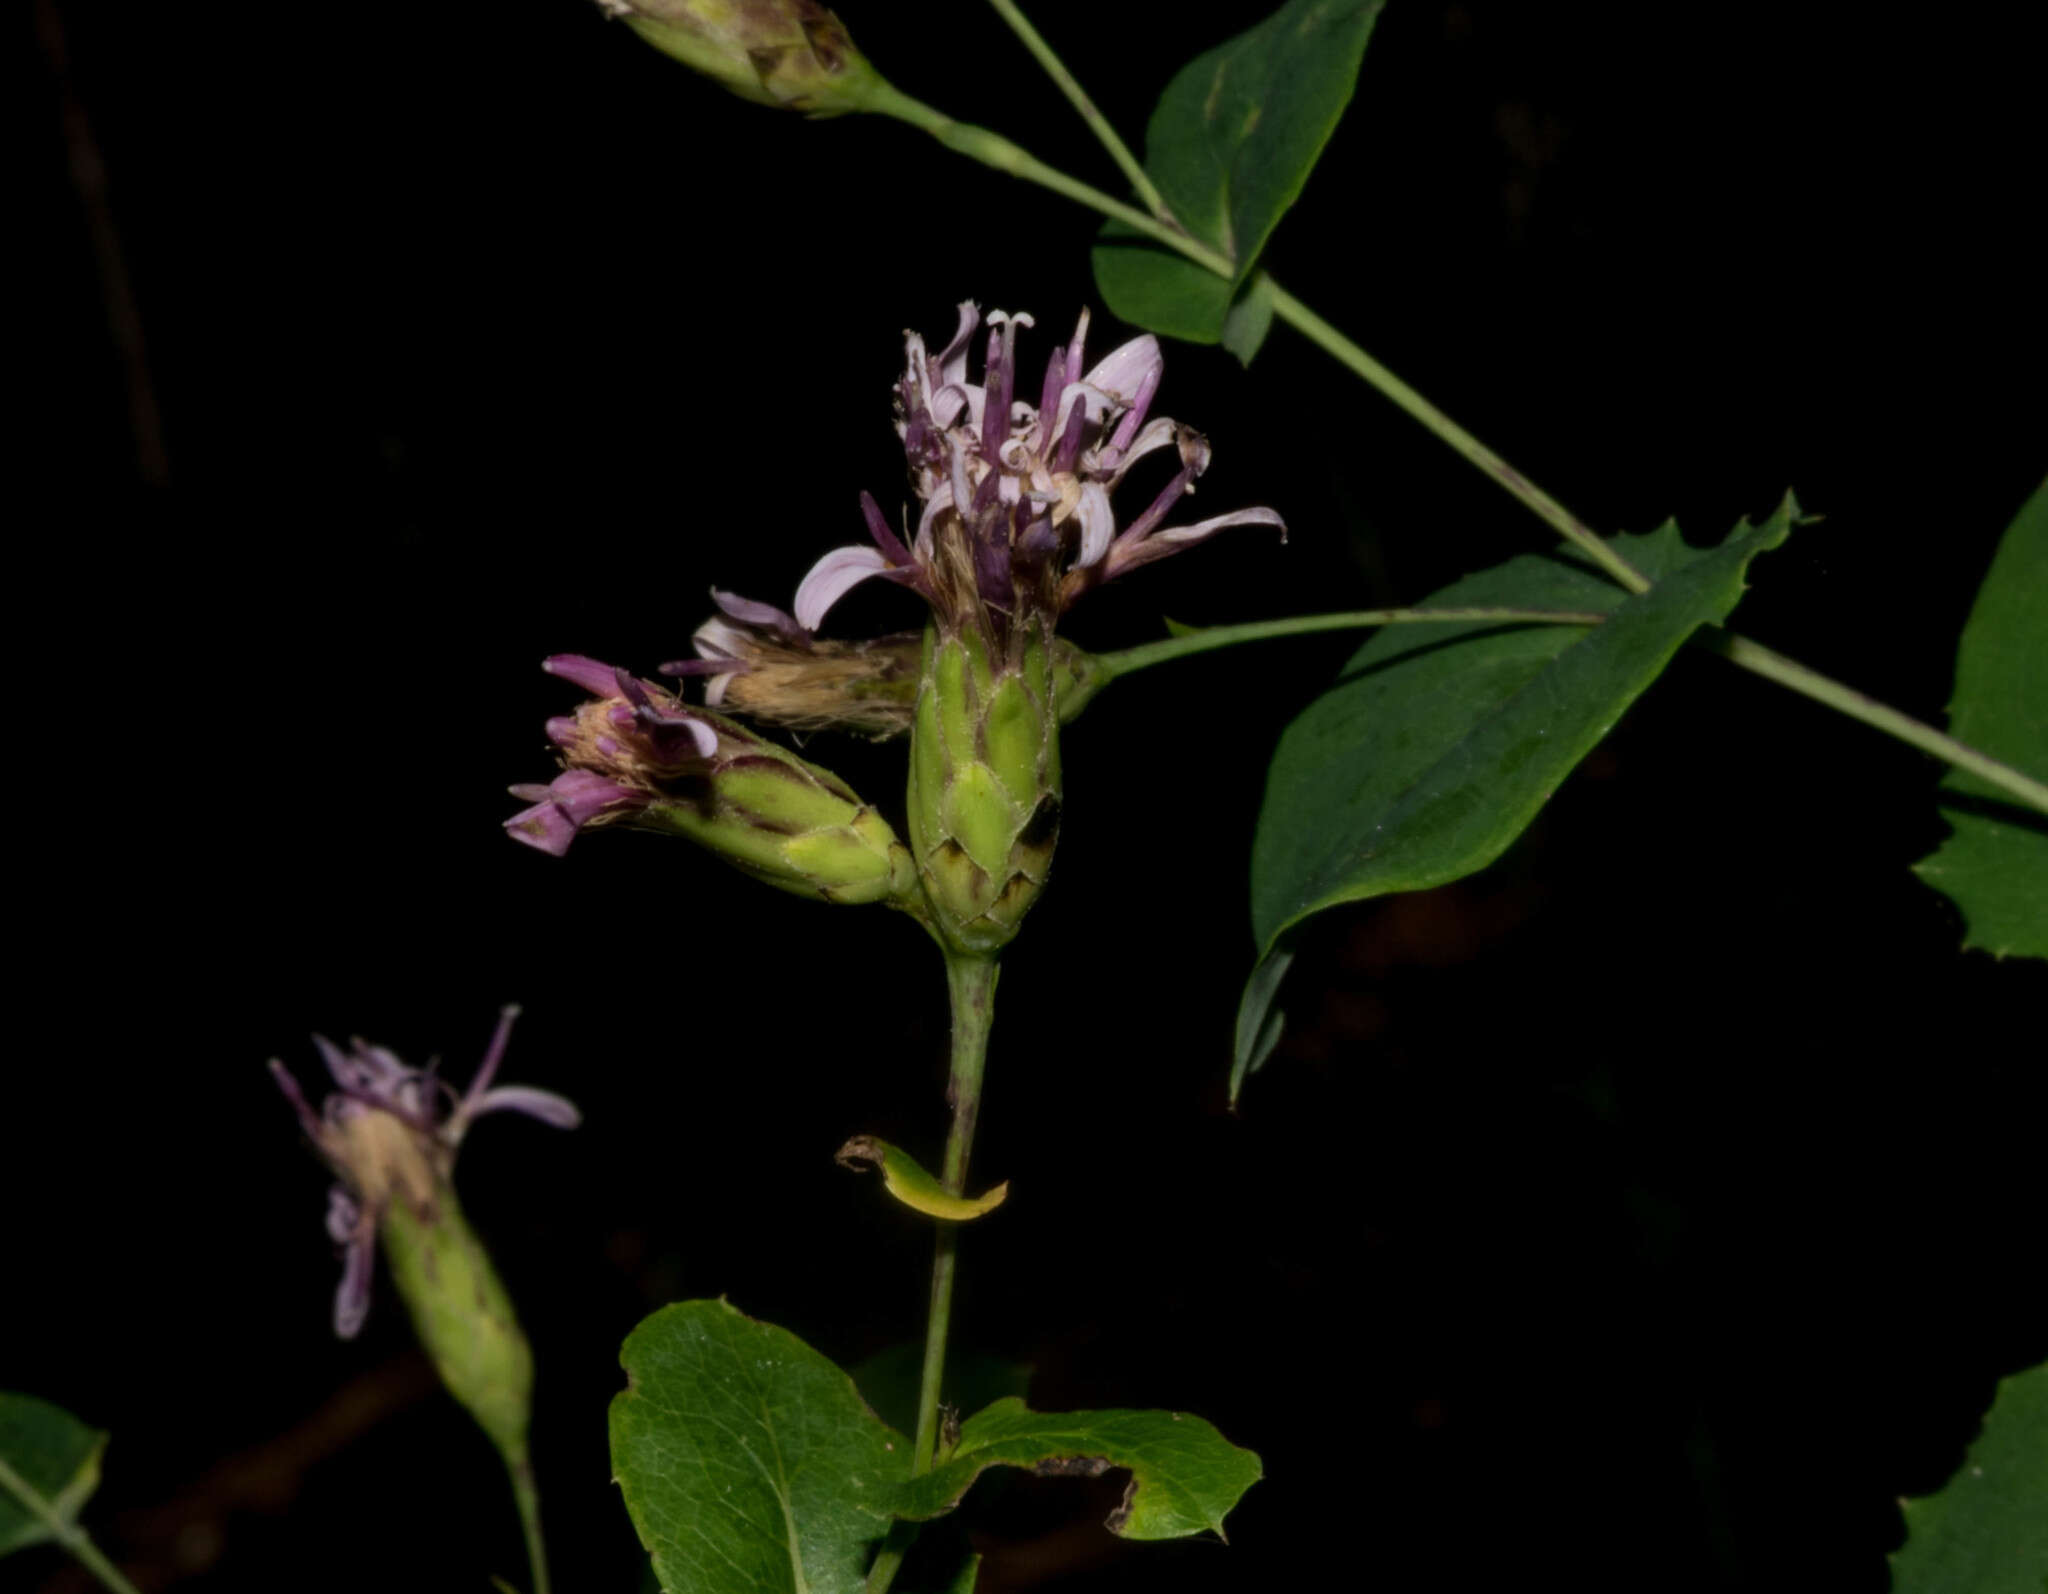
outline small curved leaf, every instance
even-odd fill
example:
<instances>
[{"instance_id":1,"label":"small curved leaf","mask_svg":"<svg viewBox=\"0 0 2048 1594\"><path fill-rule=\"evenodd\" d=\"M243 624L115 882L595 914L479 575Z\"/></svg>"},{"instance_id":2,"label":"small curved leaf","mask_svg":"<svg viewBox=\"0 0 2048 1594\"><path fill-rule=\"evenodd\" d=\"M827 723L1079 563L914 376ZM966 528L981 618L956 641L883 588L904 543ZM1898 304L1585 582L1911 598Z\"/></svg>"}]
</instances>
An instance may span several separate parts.
<instances>
[{"instance_id":1,"label":"small curved leaf","mask_svg":"<svg viewBox=\"0 0 2048 1594\"><path fill-rule=\"evenodd\" d=\"M1115 315L1147 329L1198 342L1224 342L1248 364L1270 322L1271 306L1259 281L1239 296L1274 227L1299 195L1353 93L1362 55L1384 0L1291 0L1265 20L1190 63L1169 82L1147 127L1145 167L1175 218L1189 234L1233 260L1234 274L1228 281L1114 223L1106 225L1093 255L1098 285Z\"/></svg>"},{"instance_id":2,"label":"small curved leaf","mask_svg":"<svg viewBox=\"0 0 2048 1594\"><path fill-rule=\"evenodd\" d=\"M1210 1531L1222 1538L1225 1515L1263 1474L1258 1456L1229 1443L1209 1422L1190 1414L1122 1409L1045 1414L1029 1410L1021 1399L1005 1398L965 1420L952 1455L925 1475L907 1481L900 1492L899 1515L922 1520L949 1511L981 1473L991 1466L1012 1466L1052 1475L1095 1476L1117 1467L1131 1471L1131 1486L1106 1525L1123 1537L1142 1540L1170 1539Z\"/></svg>"},{"instance_id":3,"label":"small curved leaf","mask_svg":"<svg viewBox=\"0 0 2048 1594\"><path fill-rule=\"evenodd\" d=\"M60 1407L28 1395L0 1391L0 1496L0 1555L56 1537L41 1515L20 1494L24 1489L62 1523L71 1523L99 1483L101 1458L108 1435L91 1428Z\"/></svg>"},{"instance_id":4,"label":"small curved leaf","mask_svg":"<svg viewBox=\"0 0 2048 1594\"><path fill-rule=\"evenodd\" d=\"M2048 482L2032 494L2002 538L1961 636L1949 729L1955 737L2037 778L2048 779L2048 508ZM1920 877L1955 901L1966 922L1965 947L2005 955L2048 957L2048 819L2013 802L2009 794L1966 772L1952 769L1940 784L1940 806L1953 834L1915 868Z\"/></svg>"},{"instance_id":5,"label":"small curved leaf","mask_svg":"<svg viewBox=\"0 0 2048 1594\"><path fill-rule=\"evenodd\" d=\"M630 1386L611 1403L611 1460L630 1515L663 1588L708 1594L858 1594L876 1547L889 1526L897 1483L908 1470L911 1442L874 1417L846 1373L786 1330L747 1318L721 1299L672 1304L647 1318L626 1338L621 1355Z\"/></svg>"},{"instance_id":6,"label":"small curved leaf","mask_svg":"<svg viewBox=\"0 0 2048 1594\"><path fill-rule=\"evenodd\" d=\"M2048 1584L2048 1363L2003 1379L1977 1439L1968 1449L1962 1468L1934 1495L1900 1502L1909 1536L1892 1558L1893 1594L2039 1594Z\"/></svg>"},{"instance_id":7,"label":"small curved leaf","mask_svg":"<svg viewBox=\"0 0 2048 1594\"><path fill-rule=\"evenodd\" d=\"M1688 548L1672 523L1646 536L1619 536L1614 547L1655 583L1642 595L1628 596L1589 566L1557 556L1522 556L1466 578L1426 599L1433 606L1503 606L1602 611L1605 623L1584 628L1475 622L1383 628L1349 660L1337 682L1285 730L1270 768L1252 856L1252 908L1259 963L1239 1014L1232 1087L1235 1094L1258 1051L1276 1040L1266 1014L1280 981L1272 957L1287 931L1337 904L1446 884L1487 866L1527 826L1565 777L1651 683L1694 630L1724 619L1739 599L1750 559L1782 542L1799 513L1790 495L1761 527L1740 526L1716 549Z\"/></svg>"},{"instance_id":8,"label":"small curved leaf","mask_svg":"<svg viewBox=\"0 0 2048 1594\"><path fill-rule=\"evenodd\" d=\"M1007 1197L1007 1180L974 1199L953 1194L904 1150L871 1136L857 1136L848 1140L835 1155L836 1162L850 1168L866 1165L880 1169L888 1193L903 1204L923 1214L948 1221L967 1221L981 1216L1001 1205Z\"/></svg>"}]
</instances>

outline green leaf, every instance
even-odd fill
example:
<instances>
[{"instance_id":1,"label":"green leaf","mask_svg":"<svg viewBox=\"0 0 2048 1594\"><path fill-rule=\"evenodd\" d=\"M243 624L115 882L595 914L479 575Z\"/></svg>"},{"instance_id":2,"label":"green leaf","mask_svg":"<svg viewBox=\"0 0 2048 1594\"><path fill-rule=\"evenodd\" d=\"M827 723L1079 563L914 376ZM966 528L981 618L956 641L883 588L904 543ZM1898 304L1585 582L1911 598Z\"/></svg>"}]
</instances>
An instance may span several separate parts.
<instances>
[{"instance_id":1,"label":"green leaf","mask_svg":"<svg viewBox=\"0 0 2048 1594\"><path fill-rule=\"evenodd\" d=\"M1220 343L1236 290L1232 281L1216 275L1115 222L1105 224L1092 254L1097 285L1109 310L1123 321L1156 333L1194 343Z\"/></svg>"},{"instance_id":2,"label":"green leaf","mask_svg":"<svg viewBox=\"0 0 2048 1594\"><path fill-rule=\"evenodd\" d=\"M1291 0L1266 20L1193 61L1170 81L1148 125L1145 167L1174 216L1189 234L1232 259L1235 269L1229 282L1113 223L1105 227L1093 255L1097 281L1111 310L1126 321L1194 342L1225 342L1248 363L1271 317L1257 282L1231 337L1224 336L1238 289L1255 265L1274 227L1298 196L1353 93L1362 55L1383 0Z\"/></svg>"},{"instance_id":3,"label":"green leaf","mask_svg":"<svg viewBox=\"0 0 2048 1594\"><path fill-rule=\"evenodd\" d=\"M1949 729L1955 737L2031 775L2048 780L2048 536L2048 482L2027 500L2004 535L1961 636ZM1915 867L1922 878L1953 900L1966 920L1965 947L2006 955L2048 956L2048 821L1975 775L1952 770L1941 783L1940 805L1953 830L1949 839Z\"/></svg>"},{"instance_id":4,"label":"green leaf","mask_svg":"<svg viewBox=\"0 0 2048 1594\"><path fill-rule=\"evenodd\" d=\"M889 1523L898 1485L909 1468L910 1441L874 1417L845 1373L787 1331L746 1317L723 1301L699 1300L664 1307L634 1328L621 1351L630 1386L611 1405L612 1466L632 1519L664 1588L699 1594L856 1594Z\"/></svg>"},{"instance_id":5,"label":"green leaf","mask_svg":"<svg viewBox=\"0 0 2048 1594\"><path fill-rule=\"evenodd\" d=\"M1275 308L1274 285L1270 276L1261 270L1255 272L1244 291L1230 308L1221 327L1220 340L1225 348L1237 357L1242 365L1248 366L1269 332Z\"/></svg>"},{"instance_id":6,"label":"green leaf","mask_svg":"<svg viewBox=\"0 0 2048 1594\"><path fill-rule=\"evenodd\" d=\"M1790 495L1762 527L1739 526L1717 549L1703 552L1685 546L1674 523L1646 536L1618 536L1613 546L1655 583L1644 595L1628 596L1587 565L1556 556L1521 556L1462 580L1426 599L1428 605L1543 607L1604 612L1605 623L1589 628L1468 623L1383 628L1348 662L1337 682L1285 730L1272 763L1252 853L1252 908L1259 961L1239 1015L1231 1094L1238 1092L1258 1046L1273 1043L1265 1013L1279 984L1271 963L1285 934L1308 917L1338 904L1444 884L1485 867L1525 828L1573 767L1606 733L1699 626L1719 622L1735 607L1750 559L1783 541L1799 512Z\"/></svg>"},{"instance_id":7,"label":"green leaf","mask_svg":"<svg viewBox=\"0 0 2048 1594\"><path fill-rule=\"evenodd\" d=\"M884 1422L908 1432L914 1430L920 1389L924 1348L921 1341L900 1343L875 1354L851 1369L851 1376L868 1405ZM946 1399L959 1409L972 1410L1006 1397L1026 1397L1032 1376L1032 1367L989 1354L955 1349L948 1353L945 1371Z\"/></svg>"},{"instance_id":8,"label":"green leaf","mask_svg":"<svg viewBox=\"0 0 2048 1594\"><path fill-rule=\"evenodd\" d=\"M101 1458L108 1436L85 1425L62 1408L28 1395L0 1391L0 1555L57 1537L46 1520L45 1512L65 1524L71 1523L99 1483Z\"/></svg>"},{"instance_id":9,"label":"green leaf","mask_svg":"<svg viewBox=\"0 0 2048 1594\"><path fill-rule=\"evenodd\" d=\"M721 1300L682 1302L649 1316L628 1336L621 1353L630 1385L611 1405L611 1460L629 1512L663 1588L704 1594L856 1594L893 1518L924 1520L949 1512L980 1472L997 1464L1091 1475L1115 1466L1133 1470L1133 1489L1109 1526L1128 1537L1152 1540L1220 1529L1224 1515L1261 1472L1256 1456L1235 1448L1200 1418L1161 1412L1108 1411L1052 1415L1029 1412L1018 1398L1003 1398L968 1420L948 1461L920 1478L910 1478L911 1442L869 1410L847 1375L787 1331L747 1318Z\"/></svg>"},{"instance_id":10,"label":"green leaf","mask_svg":"<svg viewBox=\"0 0 2048 1594\"><path fill-rule=\"evenodd\" d=\"M1968 1449L1963 1466L1937 1494L1900 1502L1907 1526L1907 1542L1891 1557L1894 1594L2041 1594L2048 1586L2048 1363L2003 1379L1977 1439Z\"/></svg>"},{"instance_id":11,"label":"green leaf","mask_svg":"<svg viewBox=\"0 0 2048 1594\"><path fill-rule=\"evenodd\" d=\"M1105 1524L1124 1537L1143 1540L1175 1538L1210 1530L1222 1538L1224 1517L1263 1472L1257 1455L1230 1444L1211 1424L1193 1415L1156 1411L1111 1410L1053 1414L1032 1412L1019 1399L1007 1398L973 1415L962 1426L959 1442L948 1459L928 1473L904 1484L900 1514L921 1520L949 1511L983 1471L992 1466L1019 1467L1050 1475L1094 1476L1113 1468L1128 1468L1133 1477L1123 1503Z\"/></svg>"}]
</instances>

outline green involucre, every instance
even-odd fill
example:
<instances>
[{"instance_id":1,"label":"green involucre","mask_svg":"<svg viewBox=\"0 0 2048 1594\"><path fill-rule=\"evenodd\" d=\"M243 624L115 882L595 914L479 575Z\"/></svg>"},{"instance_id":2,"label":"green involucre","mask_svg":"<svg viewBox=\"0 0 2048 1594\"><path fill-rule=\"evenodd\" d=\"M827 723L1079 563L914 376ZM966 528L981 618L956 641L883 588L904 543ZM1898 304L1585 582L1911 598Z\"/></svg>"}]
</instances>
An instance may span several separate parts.
<instances>
[{"instance_id":1,"label":"green involucre","mask_svg":"<svg viewBox=\"0 0 2048 1594\"><path fill-rule=\"evenodd\" d=\"M515 1472L526 1462L534 1360L508 1295L484 1247L465 1219L451 1187L443 1182L432 1217L424 1219L413 1213L402 1198L390 1202L379 1232L392 1278L410 1313L417 1336L449 1392L473 1416Z\"/></svg>"},{"instance_id":2,"label":"green involucre","mask_svg":"<svg viewBox=\"0 0 2048 1594\"><path fill-rule=\"evenodd\" d=\"M650 805L638 823L657 825L697 842L764 882L795 893L844 904L887 902L908 906L916 892L916 875L911 856L886 821L833 774L761 738L746 734L745 751L713 761L698 791L683 791Z\"/></svg>"},{"instance_id":3,"label":"green involucre","mask_svg":"<svg viewBox=\"0 0 2048 1594\"><path fill-rule=\"evenodd\" d=\"M1058 711L1050 649L1042 621L1026 620L1030 634L1013 640L1007 657L994 658L984 637L972 627L944 637L935 625L927 631L913 723L908 807L911 845L936 932L955 950L978 956L1000 949L1012 937L1046 880L1056 837L1059 807Z\"/></svg>"}]
</instances>

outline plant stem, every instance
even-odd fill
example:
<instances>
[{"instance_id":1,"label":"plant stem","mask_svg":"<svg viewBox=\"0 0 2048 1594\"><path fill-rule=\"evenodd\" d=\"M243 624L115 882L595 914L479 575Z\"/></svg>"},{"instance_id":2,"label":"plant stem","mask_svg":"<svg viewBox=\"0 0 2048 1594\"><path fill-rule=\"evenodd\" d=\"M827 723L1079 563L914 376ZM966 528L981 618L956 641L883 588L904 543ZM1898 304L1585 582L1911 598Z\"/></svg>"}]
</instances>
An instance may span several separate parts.
<instances>
[{"instance_id":1,"label":"plant stem","mask_svg":"<svg viewBox=\"0 0 2048 1594\"><path fill-rule=\"evenodd\" d=\"M1645 592L1652 583L1612 546L1401 379L1269 278L1274 312L1484 472L1631 593ZM1812 698L2006 790L2048 812L2048 786L1835 680L1731 632L1712 632L1702 639L1731 662ZM1048 166L1001 136L954 120L884 84L865 108L918 126L961 154L1045 187L1132 228L1224 278L1236 278L1237 263L1162 220L1148 216Z\"/></svg>"},{"instance_id":2,"label":"plant stem","mask_svg":"<svg viewBox=\"0 0 2048 1594\"><path fill-rule=\"evenodd\" d=\"M4 1460L0 1458L0 1490L14 1497L44 1528L50 1536L114 1594L138 1594L136 1588L97 1548L83 1529L60 1514L51 1502Z\"/></svg>"},{"instance_id":3,"label":"plant stem","mask_svg":"<svg viewBox=\"0 0 2048 1594\"><path fill-rule=\"evenodd\" d=\"M1179 231L1178 224L1155 185L1127 146L1067 68L1012 0L989 0L993 7L1053 80L1131 183L1133 189L1159 221Z\"/></svg>"},{"instance_id":4,"label":"plant stem","mask_svg":"<svg viewBox=\"0 0 2048 1594\"><path fill-rule=\"evenodd\" d=\"M507 1459L513 1493L521 1521L529 1562L532 1594L550 1594L550 1583L541 1525L539 1496L530 1458L523 1452L515 1458L508 1454Z\"/></svg>"},{"instance_id":5,"label":"plant stem","mask_svg":"<svg viewBox=\"0 0 2048 1594\"><path fill-rule=\"evenodd\" d=\"M1598 535L1396 375L1274 282L1269 288L1275 314L1367 382L1510 493L1633 594L1647 590L1651 583Z\"/></svg>"},{"instance_id":6,"label":"plant stem","mask_svg":"<svg viewBox=\"0 0 2048 1594\"><path fill-rule=\"evenodd\" d=\"M1695 635L1696 644L1756 673L1822 703L1982 779L2044 813L2048 813L2048 784L1762 645L1734 633L1709 626Z\"/></svg>"},{"instance_id":7,"label":"plant stem","mask_svg":"<svg viewBox=\"0 0 2048 1594\"><path fill-rule=\"evenodd\" d=\"M995 169L1035 183L1120 222L1190 258L1219 276L1231 277L1235 268L1228 256L1199 243L1177 229L1038 160L1013 142L985 129L957 121L883 83L871 90L861 109L899 119L930 134L946 146Z\"/></svg>"},{"instance_id":8,"label":"plant stem","mask_svg":"<svg viewBox=\"0 0 2048 1594\"><path fill-rule=\"evenodd\" d=\"M963 1195L979 1108L998 966L994 958L947 953L947 973L952 1015L951 1067L947 1094L952 1113L941 1179L951 1195ZM929 1470L938 1430L939 1405L949 1324L959 1224L939 1219L936 1236L930 1310L920 1388L918 1420L913 1449L913 1476Z\"/></svg>"},{"instance_id":9,"label":"plant stem","mask_svg":"<svg viewBox=\"0 0 2048 1594\"><path fill-rule=\"evenodd\" d=\"M945 951L952 1021L951 1062L947 1095L952 1111L941 1176L948 1193L963 1195L978 1114L998 968L996 959ZM940 1403L957 1258L958 1223L937 1219L930 1303L911 1470L913 1477L930 1471L938 1432ZM867 1577L867 1594L887 1594L908 1545L892 1543L880 1552Z\"/></svg>"},{"instance_id":10,"label":"plant stem","mask_svg":"<svg viewBox=\"0 0 2048 1594\"><path fill-rule=\"evenodd\" d=\"M2048 814L2048 784L1760 644L1717 627L1705 627L1692 638L1695 645L1888 734L1981 779ZM1191 633L1096 656L1093 662L1101 669L1082 701L1125 674L1203 652L1267 638L1402 623L1497 621L1503 623L1595 625L1606 617L1598 612L1482 607L1458 607L1355 611L1205 628Z\"/></svg>"},{"instance_id":11,"label":"plant stem","mask_svg":"<svg viewBox=\"0 0 2048 1594\"><path fill-rule=\"evenodd\" d=\"M1210 650L1268 638L1405 623L1496 622L1591 626L1606 618L1599 612L1503 607L1444 607L1353 611L1211 627L1094 657L1094 662L1105 667L1107 679Z\"/></svg>"}]
</instances>

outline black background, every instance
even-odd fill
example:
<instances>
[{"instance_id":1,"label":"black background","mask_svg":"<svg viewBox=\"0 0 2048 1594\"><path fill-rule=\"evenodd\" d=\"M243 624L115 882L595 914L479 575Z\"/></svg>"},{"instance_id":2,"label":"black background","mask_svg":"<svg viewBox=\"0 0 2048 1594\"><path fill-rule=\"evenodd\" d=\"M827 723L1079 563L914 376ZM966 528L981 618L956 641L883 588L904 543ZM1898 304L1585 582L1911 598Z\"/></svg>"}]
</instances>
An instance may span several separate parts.
<instances>
[{"instance_id":1,"label":"black background","mask_svg":"<svg viewBox=\"0 0 2048 1594\"><path fill-rule=\"evenodd\" d=\"M506 1077L564 1090L588 1117L576 1134L493 1121L465 1148L461 1181L538 1345L537 1441L559 1587L631 1590L641 1563L608 1473L603 1420L622 1333L660 1301L723 1293L847 1364L921 1332L926 1235L829 1154L859 1130L935 1155L943 1127L943 987L910 922L771 895L681 846L634 834L587 838L558 864L503 839L504 785L551 772L540 721L575 698L535 665L577 649L645 670L682 652L715 583L782 603L818 552L859 537L856 492L900 493L887 401L906 326L944 335L957 299L1036 312L1043 340L1090 300L1086 215L880 121L812 124L729 99L575 3L123 8L58 0L71 99L95 139L161 420L162 461L140 455L42 3L12 29L28 223L17 240L16 615L16 1039L0 1120L7 1241L0 1382L57 1399L115 1434L92 1522L145 1589L475 1588L523 1569L488 1447L425 1379L388 1291L359 1342L331 1340L322 1178L260 1066L279 1054L312 1079L312 1028L472 1065L504 1000L527 1005ZM987 1504L985 1589L1290 1589L1320 1573L1400 1590L1496 1589L1545 1568L1578 1588L1883 1590L1901 1495L1953 1468L1998 1375L2048 1354L2038 1306L2041 968L1956 954L1959 918L1907 870L1941 838L1931 761L1707 656L1682 657L1499 866L1455 888L1329 916L1305 938L1288 1040L1232 1118L1222 1088L1246 935L1246 847L1272 742L1356 642L1339 637L1240 651L1121 684L1071 729L1060 872L1006 963L977 1170L1014 1197L968 1236L956 1343L1031 1362L1036 1405L1164 1404L1207 1414L1268 1467L1218 1545L1124 1546L1097 1526L1122 1483L1030 1482ZM2004 9L1887 30L1851 7L1398 2L1379 26L1352 111L1268 257L1278 276L1596 526L1717 536L1791 487L1825 519L1758 563L1741 628L1922 717L1942 712L1956 635L1998 534L2044 469L2036 58ZM1192 623L1415 599L1548 533L1394 409L1282 328L1246 374L1221 351L1171 346L1161 405L1216 443L1201 510L1275 504L1293 539L1238 531L1078 609L1069 634L1111 648ZM1113 188L1116 175L991 11L851 6L862 47L904 89ZM1132 138L1176 66L1258 15L1043 3L1039 23ZM825 738L808 750L888 801L902 754ZM839 635L915 623L909 598L865 589L834 616ZM50 1552L0 1566L0 1587L82 1587Z\"/></svg>"}]
</instances>

